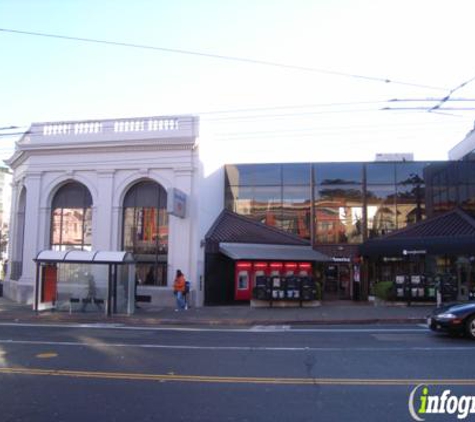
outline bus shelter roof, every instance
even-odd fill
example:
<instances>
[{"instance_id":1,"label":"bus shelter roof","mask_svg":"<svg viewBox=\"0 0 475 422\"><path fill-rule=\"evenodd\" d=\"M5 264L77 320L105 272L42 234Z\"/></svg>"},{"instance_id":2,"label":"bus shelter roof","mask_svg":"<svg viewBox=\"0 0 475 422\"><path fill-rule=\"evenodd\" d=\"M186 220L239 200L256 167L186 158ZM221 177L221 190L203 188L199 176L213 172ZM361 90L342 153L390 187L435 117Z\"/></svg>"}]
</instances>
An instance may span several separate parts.
<instances>
[{"instance_id":1,"label":"bus shelter roof","mask_svg":"<svg viewBox=\"0 0 475 422\"><path fill-rule=\"evenodd\" d=\"M130 252L122 251L93 251L71 250L65 251L43 250L38 253L38 254L34 261L38 263L79 263L102 264L131 264L135 262L133 256Z\"/></svg>"}]
</instances>

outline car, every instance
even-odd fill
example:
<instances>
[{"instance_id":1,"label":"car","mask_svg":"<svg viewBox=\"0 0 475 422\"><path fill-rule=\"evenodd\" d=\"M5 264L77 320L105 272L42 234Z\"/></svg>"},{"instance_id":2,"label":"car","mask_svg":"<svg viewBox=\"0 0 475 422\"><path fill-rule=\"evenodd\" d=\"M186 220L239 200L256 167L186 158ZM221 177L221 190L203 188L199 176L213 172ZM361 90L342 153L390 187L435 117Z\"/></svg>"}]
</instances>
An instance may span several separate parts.
<instances>
[{"instance_id":1,"label":"car","mask_svg":"<svg viewBox=\"0 0 475 422\"><path fill-rule=\"evenodd\" d=\"M465 304L455 304L437 308L433 312L428 318L428 325L431 330L439 332L447 332L453 334L465 335L475 341L475 303L467 303Z\"/></svg>"}]
</instances>

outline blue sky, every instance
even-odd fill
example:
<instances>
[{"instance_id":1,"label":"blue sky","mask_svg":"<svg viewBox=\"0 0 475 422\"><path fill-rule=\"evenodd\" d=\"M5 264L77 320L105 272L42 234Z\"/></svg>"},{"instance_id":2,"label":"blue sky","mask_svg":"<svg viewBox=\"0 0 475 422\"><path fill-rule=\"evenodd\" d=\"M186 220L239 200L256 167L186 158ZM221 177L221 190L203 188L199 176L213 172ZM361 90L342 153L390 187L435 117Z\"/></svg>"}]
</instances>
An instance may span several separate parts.
<instances>
[{"instance_id":1,"label":"blue sky","mask_svg":"<svg viewBox=\"0 0 475 422\"><path fill-rule=\"evenodd\" d=\"M475 8L472 1L406 0L392 1L324 0L210 0L138 1L104 0L0 0L0 28L121 42L272 62L314 69L310 71L160 51L130 48L0 32L0 127L15 125L22 126L35 122L192 113L202 115L202 148L228 161L335 161L372 160L377 152L413 152L416 159L445 159L449 149L463 138L473 126L474 110L450 111L451 115L414 111L381 111L382 107L431 107L435 102L386 103L392 98L407 99L442 98L458 85L475 77L475 57L473 53L473 19ZM453 98L475 98L475 81L453 93ZM12 139L3 136L0 155L7 156L12 152ZM453 103L446 106L475 106L475 102ZM327 74L318 70L330 70L341 74ZM401 83L384 83L384 78ZM358 74L369 78L349 77Z\"/></svg>"}]
</instances>

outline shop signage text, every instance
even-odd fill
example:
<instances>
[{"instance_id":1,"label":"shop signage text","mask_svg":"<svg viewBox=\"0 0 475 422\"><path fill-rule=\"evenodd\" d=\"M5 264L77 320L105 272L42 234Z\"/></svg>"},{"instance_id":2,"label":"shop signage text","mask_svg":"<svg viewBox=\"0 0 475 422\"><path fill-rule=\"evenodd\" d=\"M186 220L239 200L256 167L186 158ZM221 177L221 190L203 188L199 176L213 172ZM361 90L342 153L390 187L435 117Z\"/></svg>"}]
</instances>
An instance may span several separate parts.
<instances>
[{"instance_id":1,"label":"shop signage text","mask_svg":"<svg viewBox=\"0 0 475 422\"><path fill-rule=\"evenodd\" d=\"M183 192L176 188L170 188L168 191L167 212L171 215L181 218L185 218L186 214L187 195Z\"/></svg>"},{"instance_id":2,"label":"shop signage text","mask_svg":"<svg viewBox=\"0 0 475 422\"><path fill-rule=\"evenodd\" d=\"M425 250L404 250L402 251L403 255L420 255L425 254L428 252Z\"/></svg>"}]
</instances>

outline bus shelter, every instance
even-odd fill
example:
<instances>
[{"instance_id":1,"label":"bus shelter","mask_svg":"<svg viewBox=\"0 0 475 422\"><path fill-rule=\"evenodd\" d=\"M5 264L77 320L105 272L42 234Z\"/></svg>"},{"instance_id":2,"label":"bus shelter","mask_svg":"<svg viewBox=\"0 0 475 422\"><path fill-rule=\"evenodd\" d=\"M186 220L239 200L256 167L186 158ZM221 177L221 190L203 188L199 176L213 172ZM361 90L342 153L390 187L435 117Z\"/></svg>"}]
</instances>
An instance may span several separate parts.
<instances>
[{"instance_id":1,"label":"bus shelter","mask_svg":"<svg viewBox=\"0 0 475 422\"><path fill-rule=\"evenodd\" d=\"M106 315L119 314L133 314L135 307L135 263L131 253L123 251L88 251L72 250L64 251L42 250L34 260L36 264L35 294L34 307L35 311L52 309L71 312L76 311L102 313Z\"/></svg>"}]
</instances>

